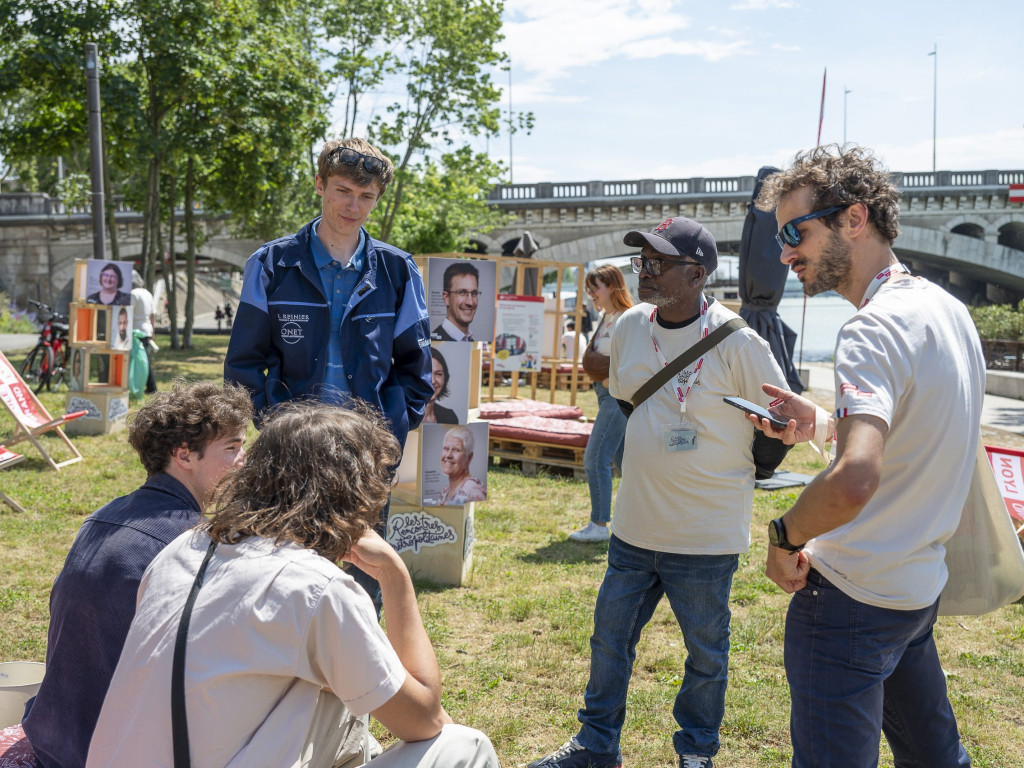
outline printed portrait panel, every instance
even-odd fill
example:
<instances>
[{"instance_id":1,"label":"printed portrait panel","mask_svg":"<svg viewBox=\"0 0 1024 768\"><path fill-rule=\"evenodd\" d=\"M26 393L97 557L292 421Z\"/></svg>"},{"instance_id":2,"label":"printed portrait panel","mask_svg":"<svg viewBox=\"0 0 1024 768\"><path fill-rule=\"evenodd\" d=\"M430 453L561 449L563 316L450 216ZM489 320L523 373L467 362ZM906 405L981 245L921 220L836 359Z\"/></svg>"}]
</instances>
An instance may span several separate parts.
<instances>
[{"instance_id":1,"label":"printed portrait panel","mask_svg":"<svg viewBox=\"0 0 1024 768\"><path fill-rule=\"evenodd\" d=\"M97 260L91 258L88 262L87 279L85 289L85 295L77 297L90 303L123 306L129 306L131 302L132 276L133 262Z\"/></svg>"},{"instance_id":2,"label":"printed portrait panel","mask_svg":"<svg viewBox=\"0 0 1024 768\"><path fill-rule=\"evenodd\" d=\"M115 306L110 311L112 318L112 324L110 336L110 349L117 351L129 351L132 343L133 317L133 308L129 306Z\"/></svg>"},{"instance_id":3,"label":"printed portrait panel","mask_svg":"<svg viewBox=\"0 0 1024 768\"><path fill-rule=\"evenodd\" d=\"M431 379L435 393L424 419L424 424L464 424L468 421L470 369L472 345L455 342L441 342L435 341L431 343L432 371Z\"/></svg>"},{"instance_id":4,"label":"printed portrait panel","mask_svg":"<svg viewBox=\"0 0 1024 768\"><path fill-rule=\"evenodd\" d=\"M429 258L427 268L428 292L428 309L430 316L431 338L438 341L479 341L492 342L494 335L496 292L496 263L490 260Z\"/></svg>"},{"instance_id":5,"label":"printed portrait panel","mask_svg":"<svg viewBox=\"0 0 1024 768\"><path fill-rule=\"evenodd\" d=\"M427 506L460 505L475 501L485 501L487 492L488 436L489 424L485 421L465 425L449 426L438 423L422 426L422 451L421 455L422 489L422 505Z\"/></svg>"}]
</instances>

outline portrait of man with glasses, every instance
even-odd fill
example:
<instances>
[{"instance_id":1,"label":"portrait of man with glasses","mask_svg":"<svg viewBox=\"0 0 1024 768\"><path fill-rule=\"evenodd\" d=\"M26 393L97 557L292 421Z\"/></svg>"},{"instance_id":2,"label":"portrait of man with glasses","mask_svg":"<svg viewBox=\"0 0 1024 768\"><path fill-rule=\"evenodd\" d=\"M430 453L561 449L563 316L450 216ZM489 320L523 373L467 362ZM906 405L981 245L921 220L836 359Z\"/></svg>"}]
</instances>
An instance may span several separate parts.
<instances>
[{"instance_id":1,"label":"portrait of man with glasses","mask_svg":"<svg viewBox=\"0 0 1024 768\"><path fill-rule=\"evenodd\" d=\"M496 273L494 263L486 260L448 259L431 259L428 273L431 295L431 338L436 341L491 341L494 334L494 313ZM443 303L444 315L440 315L441 303L437 302L438 292Z\"/></svg>"},{"instance_id":2,"label":"portrait of man with glasses","mask_svg":"<svg viewBox=\"0 0 1024 768\"><path fill-rule=\"evenodd\" d=\"M244 385L251 394L258 427L267 408L292 399L315 398L342 406L357 397L386 415L391 430L403 448L409 431L419 425L432 395L429 323L423 279L410 254L370 236L364 225L394 177L392 161L361 137L328 141L319 154L314 190L321 199L321 213L295 233L262 245L246 262L241 295L225 361L225 379ZM379 591L372 580L364 584L379 607Z\"/></svg>"}]
</instances>

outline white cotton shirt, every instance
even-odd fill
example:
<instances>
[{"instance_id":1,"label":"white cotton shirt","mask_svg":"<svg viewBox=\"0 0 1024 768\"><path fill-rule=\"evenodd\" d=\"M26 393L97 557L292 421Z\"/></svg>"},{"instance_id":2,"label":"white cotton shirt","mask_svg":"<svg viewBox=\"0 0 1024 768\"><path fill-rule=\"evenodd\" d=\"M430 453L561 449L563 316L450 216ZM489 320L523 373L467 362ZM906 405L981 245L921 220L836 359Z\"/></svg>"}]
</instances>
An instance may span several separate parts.
<instances>
[{"instance_id":1,"label":"white cotton shirt","mask_svg":"<svg viewBox=\"0 0 1024 768\"><path fill-rule=\"evenodd\" d=\"M193 768L213 768L291 765L300 753L321 688L329 688L355 716L367 713L386 703L404 683L406 672L378 623L370 599L362 588L334 563L294 544L279 545L254 537L236 545L219 545L209 566L192 615L186 654L185 686ZM207 534L190 531L177 538L152 561L140 585L138 606L91 743L87 766L172 766L170 691L173 648L181 612L209 543Z\"/></svg>"},{"instance_id":2,"label":"white cotton shirt","mask_svg":"<svg viewBox=\"0 0 1024 768\"><path fill-rule=\"evenodd\" d=\"M748 327L732 333L707 354L698 378L687 398L687 413L681 416L679 403L669 382L642 404L628 418L622 473L610 531L626 543L649 550L685 554L733 554L748 551L755 471L752 450L754 428L743 412L723 402L724 396L739 396L767 407L769 399L761 389L762 382L788 388L767 343ZM662 367L652 344L649 318L654 308L651 304L640 304L624 312L613 328L609 392L625 402ZM668 362L698 342L702 326L698 320L681 329L665 329L654 322L654 334ZM696 430L697 448L689 451L665 452L664 427L682 423ZM709 332L737 316L716 301L708 306Z\"/></svg>"},{"instance_id":3,"label":"white cotton shirt","mask_svg":"<svg viewBox=\"0 0 1024 768\"><path fill-rule=\"evenodd\" d=\"M811 564L838 588L857 601L884 608L914 610L929 606L939 597L947 578L944 543L957 529L975 463L985 379L984 358L976 329L964 304L921 277L887 282L839 331L835 356L836 406L839 419L859 413L878 417L888 425L878 490L853 521L811 540L806 548Z\"/></svg>"},{"instance_id":4,"label":"white cotton shirt","mask_svg":"<svg viewBox=\"0 0 1024 768\"><path fill-rule=\"evenodd\" d=\"M141 330L147 337L151 337L155 334L151 318L155 311L155 301L151 292L143 287L132 289L131 296L133 311L133 330Z\"/></svg>"}]
</instances>

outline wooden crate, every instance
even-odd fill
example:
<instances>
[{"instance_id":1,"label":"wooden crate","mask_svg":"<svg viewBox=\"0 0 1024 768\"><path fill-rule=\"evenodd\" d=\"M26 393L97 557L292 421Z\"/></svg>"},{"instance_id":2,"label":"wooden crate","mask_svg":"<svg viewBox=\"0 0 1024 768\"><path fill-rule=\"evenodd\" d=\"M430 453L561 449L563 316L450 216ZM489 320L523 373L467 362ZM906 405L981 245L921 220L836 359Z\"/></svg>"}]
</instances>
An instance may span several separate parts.
<instances>
[{"instance_id":1,"label":"wooden crate","mask_svg":"<svg viewBox=\"0 0 1024 768\"><path fill-rule=\"evenodd\" d=\"M399 503L392 500L386 538L399 553L414 579L425 579L438 584L462 586L471 575L474 538L474 504L425 507Z\"/></svg>"},{"instance_id":2,"label":"wooden crate","mask_svg":"<svg viewBox=\"0 0 1024 768\"><path fill-rule=\"evenodd\" d=\"M583 465L585 447L564 446L505 437L496 437L492 435L489 440L489 454L492 460L497 459L499 463L509 462L520 463L524 476L534 476L541 467L560 472L571 472L574 478L581 481L586 480L586 472Z\"/></svg>"},{"instance_id":3,"label":"wooden crate","mask_svg":"<svg viewBox=\"0 0 1024 768\"><path fill-rule=\"evenodd\" d=\"M129 395L127 391L103 391L93 389L85 392L68 392L66 396L67 412L83 410L87 411L86 415L67 423L64 428L65 432L72 435L90 435L105 434L122 430L126 427L126 419L129 408Z\"/></svg>"}]
</instances>

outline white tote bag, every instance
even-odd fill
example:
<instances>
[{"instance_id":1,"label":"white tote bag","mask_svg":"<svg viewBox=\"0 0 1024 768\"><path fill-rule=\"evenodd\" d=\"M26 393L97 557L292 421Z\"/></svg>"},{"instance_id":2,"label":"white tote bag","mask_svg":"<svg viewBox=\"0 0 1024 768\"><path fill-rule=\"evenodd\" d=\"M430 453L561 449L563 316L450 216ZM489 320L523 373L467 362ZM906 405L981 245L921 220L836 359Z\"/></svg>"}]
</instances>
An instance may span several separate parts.
<instances>
[{"instance_id":1,"label":"white tote bag","mask_svg":"<svg viewBox=\"0 0 1024 768\"><path fill-rule=\"evenodd\" d=\"M979 438L974 474L958 529L946 543L945 560L949 575L938 606L940 615L977 615L993 611L1024 596L1024 551L1016 534L983 444Z\"/></svg>"}]
</instances>

